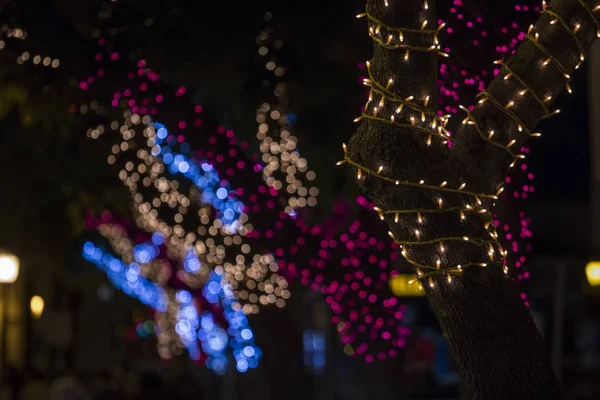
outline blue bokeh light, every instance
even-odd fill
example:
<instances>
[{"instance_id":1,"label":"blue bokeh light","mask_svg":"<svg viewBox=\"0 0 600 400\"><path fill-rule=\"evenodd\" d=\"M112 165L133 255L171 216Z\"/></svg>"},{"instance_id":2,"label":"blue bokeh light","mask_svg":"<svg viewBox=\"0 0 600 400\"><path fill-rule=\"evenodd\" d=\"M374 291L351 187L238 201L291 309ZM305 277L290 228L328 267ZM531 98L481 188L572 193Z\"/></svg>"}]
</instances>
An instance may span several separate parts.
<instances>
[{"instance_id":1,"label":"blue bokeh light","mask_svg":"<svg viewBox=\"0 0 600 400\"><path fill-rule=\"evenodd\" d=\"M118 288L130 296L139 299L142 303L146 304L156 310L165 312L167 304L166 294L163 289L159 286L143 277L139 273L139 264L135 263L128 265L97 247L92 242L86 242L83 247L82 255L87 260L92 262L99 268L104 271L113 284Z\"/></svg>"},{"instance_id":2,"label":"blue bokeh light","mask_svg":"<svg viewBox=\"0 0 600 400\"><path fill-rule=\"evenodd\" d=\"M192 295L187 291L181 290L176 293L175 296L180 305L177 315L177 319L178 321L175 326L175 329L184 344L188 350L190 357L194 360L198 360L201 358L201 354L196 337L196 332L200 326L200 321Z\"/></svg>"},{"instance_id":3,"label":"blue bokeh light","mask_svg":"<svg viewBox=\"0 0 600 400\"><path fill-rule=\"evenodd\" d=\"M326 344L325 335L321 332L312 330L308 330L303 333L304 362L306 366L312 369L313 373L319 375L323 373L326 361Z\"/></svg>"},{"instance_id":4,"label":"blue bokeh light","mask_svg":"<svg viewBox=\"0 0 600 400\"><path fill-rule=\"evenodd\" d=\"M250 327L245 313L241 310L235 310L233 307L235 300L233 296L233 291L230 284L222 281L222 276L213 271L208 281L203 290L203 294L206 300L214 304L218 303L222 306L224 315L229 325L227 332L230 338L229 344L232 349L238 371L245 372L250 368L257 368L262 352L254 343L254 335Z\"/></svg>"},{"instance_id":5,"label":"blue bokeh light","mask_svg":"<svg viewBox=\"0 0 600 400\"><path fill-rule=\"evenodd\" d=\"M217 171L209 162L195 162L187 156L176 152L169 146L162 146L163 141L168 137L168 129L162 124L156 121L154 124L157 132L155 148L160 151L160 155L167 166L170 173L175 174L182 174L201 190L201 201L208 204L212 204L218 212L216 217L221 219L224 225L225 229L231 232L237 232L242 226L239 217L243 209L243 203L237 199L235 192L230 189L230 184L225 180L221 180ZM189 152L189 144L183 143L180 147L184 153Z\"/></svg>"},{"instance_id":6,"label":"blue bokeh light","mask_svg":"<svg viewBox=\"0 0 600 400\"><path fill-rule=\"evenodd\" d=\"M212 314L208 312L202 314L200 322L200 329L198 332L198 337L202 344L202 348L208 356L206 363L207 367L213 370L218 374L223 374L226 370L228 362L225 352L228 341L228 337L226 332L214 322L214 318Z\"/></svg>"}]
</instances>

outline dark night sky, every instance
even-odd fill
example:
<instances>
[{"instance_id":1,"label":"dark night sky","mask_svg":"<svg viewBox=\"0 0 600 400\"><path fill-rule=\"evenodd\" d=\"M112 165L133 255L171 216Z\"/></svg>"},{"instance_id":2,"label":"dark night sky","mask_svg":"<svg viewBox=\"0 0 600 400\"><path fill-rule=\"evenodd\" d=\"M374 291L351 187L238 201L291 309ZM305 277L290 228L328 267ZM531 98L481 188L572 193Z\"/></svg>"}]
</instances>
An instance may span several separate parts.
<instances>
[{"instance_id":1,"label":"dark night sky","mask_svg":"<svg viewBox=\"0 0 600 400\"><path fill-rule=\"evenodd\" d=\"M559 117L546 120L540 125L541 131L545 133L543 138L532 145L532 170L535 174L536 198L545 199L545 198L564 199L570 198L585 199L589 198L590 168L589 122L587 103L588 97L587 88L586 70L584 69L575 75L574 95L569 95L563 92L557 101L557 106L563 111Z\"/></svg>"}]
</instances>

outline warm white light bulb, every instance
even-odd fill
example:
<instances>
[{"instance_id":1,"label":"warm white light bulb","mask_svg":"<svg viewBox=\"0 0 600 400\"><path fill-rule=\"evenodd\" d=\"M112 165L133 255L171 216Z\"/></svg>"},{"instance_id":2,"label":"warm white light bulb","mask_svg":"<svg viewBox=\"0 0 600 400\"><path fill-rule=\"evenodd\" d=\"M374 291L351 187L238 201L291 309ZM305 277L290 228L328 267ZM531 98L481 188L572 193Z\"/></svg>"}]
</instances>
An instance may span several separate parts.
<instances>
[{"instance_id":1,"label":"warm white light bulb","mask_svg":"<svg viewBox=\"0 0 600 400\"><path fill-rule=\"evenodd\" d=\"M30 307L31 313L34 319L39 319L41 316L43 312L44 308L44 299L41 297L36 295L31 298L30 303Z\"/></svg>"},{"instance_id":2,"label":"warm white light bulb","mask_svg":"<svg viewBox=\"0 0 600 400\"><path fill-rule=\"evenodd\" d=\"M0 283L11 283L15 282L18 276L19 272L19 259L15 256L11 254L0 252Z\"/></svg>"}]
</instances>

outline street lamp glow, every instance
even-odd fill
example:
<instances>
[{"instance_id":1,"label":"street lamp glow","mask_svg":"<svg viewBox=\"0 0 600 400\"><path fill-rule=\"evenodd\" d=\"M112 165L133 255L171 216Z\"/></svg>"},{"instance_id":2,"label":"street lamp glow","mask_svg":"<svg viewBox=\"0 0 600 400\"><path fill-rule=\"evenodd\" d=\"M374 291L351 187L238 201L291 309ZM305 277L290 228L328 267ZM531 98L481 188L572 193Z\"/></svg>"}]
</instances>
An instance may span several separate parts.
<instances>
[{"instance_id":1,"label":"street lamp glow","mask_svg":"<svg viewBox=\"0 0 600 400\"><path fill-rule=\"evenodd\" d=\"M590 285L590 286L595 287L600 286L600 261L592 261L594 262L589 262L586 266L586 273L587 279Z\"/></svg>"},{"instance_id":2,"label":"street lamp glow","mask_svg":"<svg viewBox=\"0 0 600 400\"><path fill-rule=\"evenodd\" d=\"M35 295L31 298L30 303L30 308L33 318L38 319L40 318L43 312L44 308L44 299L40 296Z\"/></svg>"},{"instance_id":3,"label":"street lamp glow","mask_svg":"<svg viewBox=\"0 0 600 400\"><path fill-rule=\"evenodd\" d=\"M15 282L18 276L19 270L19 259L15 255L8 253L0 251L0 283L11 283Z\"/></svg>"}]
</instances>

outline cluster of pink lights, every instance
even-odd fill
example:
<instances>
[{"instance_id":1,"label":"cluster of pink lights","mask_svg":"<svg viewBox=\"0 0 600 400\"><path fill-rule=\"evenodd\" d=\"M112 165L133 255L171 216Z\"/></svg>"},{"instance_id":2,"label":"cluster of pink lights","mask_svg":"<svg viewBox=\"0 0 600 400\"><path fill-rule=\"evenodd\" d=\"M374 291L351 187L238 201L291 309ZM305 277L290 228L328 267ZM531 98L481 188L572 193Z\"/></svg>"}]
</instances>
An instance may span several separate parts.
<instances>
[{"instance_id":1,"label":"cluster of pink lights","mask_svg":"<svg viewBox=\"0 0 600 400\"><path fill-rule=\"evenodd\" d=\"M382 231L374 226L371 211L372 207L364 197L360 196L357 200L365 217L351 222L349 227L345 217L348 213L347 206L339 202L334 209L334 217L329 221L330 227L325 233L318 256L311 259L310 263L311 269L302 271L302 282L323 293L333 313L332 322L336 324L343 344L353 345L355 355L362 356L368 362L395 356L397 352L396 348L404 346L411 330L398 324L407 309L390 292L388 282L391 276L395 275L397 271L390 271L390 264L399 257L397 245L386 238ZM324 275L319 271L334 263L342 267L342 277L324 282ZM336 215L339 221L336 229L332 229ZM339 229L340 225L347 228Z\"/></svg>"},{"instance_id":2,"label":"cluster of pink lights","mask_svg":"<svg viewBox=\"0 0 600 400\"><path fill-rule=\"evenodd\" d=\"M390 276L396 275L396 271L390 271L390 263L398 258L397 245L383 237L373 236L361 229L361 221L357 220L352 223L348 232L341 235L340 239L348 250L348 257L342 259L341 265L347 268L343 283L334 282L329 289L329 294L326 298L334 313L333 322L337 324L344 343L351 343L357 340L356 354L360 355L364 354L367 362L372 361L375 353L379 359L395 356L396 352L395 347L403 347L410 332L408 328L398 325L398 321L402 319L406 309L406 305L400 305L397 298L391 296L387 287ZM382 339L389 342L387 352L378 341ZM338 325L343 321L343 326ZM343 303L345 308L339 305Z\"/></svg>"}]
</instances>

